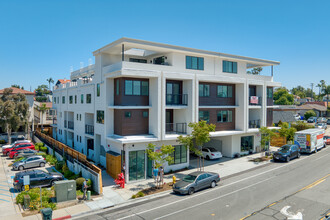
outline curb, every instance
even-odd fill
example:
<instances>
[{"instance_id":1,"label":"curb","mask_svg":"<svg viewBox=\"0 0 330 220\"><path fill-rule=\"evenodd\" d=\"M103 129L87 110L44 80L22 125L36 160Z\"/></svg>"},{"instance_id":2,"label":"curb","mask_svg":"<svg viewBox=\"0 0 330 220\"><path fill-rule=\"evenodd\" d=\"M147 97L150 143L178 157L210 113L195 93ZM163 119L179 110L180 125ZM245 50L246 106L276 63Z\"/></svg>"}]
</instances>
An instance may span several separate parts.
<instances>
[{"instance_id":1,"label":"curb","mask_svg":"<svg viewBox=\"0 0 330 220\"><path fill-rule=\"evenodd\" d=\"M68 216L64 216L57 218L53 218L53 220L61 220L70 219L71 217L71 215L66 215Z\"/></svg>"}]
</instances>

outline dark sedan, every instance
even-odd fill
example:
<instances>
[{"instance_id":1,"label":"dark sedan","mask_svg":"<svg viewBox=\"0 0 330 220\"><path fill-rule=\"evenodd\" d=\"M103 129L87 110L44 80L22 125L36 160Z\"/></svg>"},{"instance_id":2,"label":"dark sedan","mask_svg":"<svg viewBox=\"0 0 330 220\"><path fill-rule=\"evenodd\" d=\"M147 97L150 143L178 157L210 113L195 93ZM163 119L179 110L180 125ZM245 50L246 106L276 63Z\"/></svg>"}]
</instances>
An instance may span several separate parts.
<instances>
[{"instance_id":1,"label":"dark sedan","mask_svg":"<svg viewBox=\"0 0 330 220\"><path fill-rule=\"evenodd\" d=\"M206 188L210 187L212 188L216 186L216 183L220 181L220 177L219 174L211 172L196 171L185 176L183 178L173 185L173 189L174 193L187 194L191 195L192 194L196 191Z\"/></svg>"},{"instance_id":2,"label":"dark sedan","mask_svg":"<svg viewBox=\"0 0 330 220\"><path fill-rule=\"evenodd\" d=\"M283 145L278 151L273 153L273 160L274 162L279 161L284 161L289 162L291 159L296 158L300 158L300 148L296 145Z\"/></svg>"},{"instance_id":3,"label":"dark sedan","mask_svg":"<svg viewBox=\"0 0 330 220\"><path fill-rule=\"evenodd\" d=\"M41 187L46 187L54 185L55 181L63 180L64 178L62 174L55 172L48 173L44 171L40 170L32 170L28 171L25 171L17 173L15 175L13 184L14 188L20 191L24 191L23 177L25 176L29 176L30 178L30 188Z\"/></svg>"}]
</instances>

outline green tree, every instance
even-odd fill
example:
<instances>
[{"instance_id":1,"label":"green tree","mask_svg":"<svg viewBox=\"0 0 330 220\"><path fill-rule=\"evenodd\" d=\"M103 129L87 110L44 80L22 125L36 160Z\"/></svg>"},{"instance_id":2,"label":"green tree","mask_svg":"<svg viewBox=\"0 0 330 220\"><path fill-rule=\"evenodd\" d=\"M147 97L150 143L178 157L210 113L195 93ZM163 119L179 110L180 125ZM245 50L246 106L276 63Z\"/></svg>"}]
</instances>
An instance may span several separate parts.
<instances>
[{"instance_id":1,"label":"green tree","mask_svg":"<svg viewBox=\"0 0 330 220\"><path fill-rule=\"evenodd\" d=\"M18 84L15 84L10 86L16 88L20 89L24 89L24 87L22 86L16 85Z\"/></svg>"},{"instance_id":2,"label":"green tree","mask_svg":"<svg viewBox=\"0 0 330 220\"><path fill-rule=\"evenodd\" d=\"M46 80L49 84L49 88L48 86L49 90L51 90L51 84L55 83L54 82L54 81L51 76L48 80L47 78Z\"/></svg>"},{"instance_id":3,"label":"green tree","mask_svg":"<svg viewBox=\"0 0 330 220\"><path fill-rule=\"evenodd\" d=\"M257 68L253 68L251 71L247 71L247 74L260 75L260 74L263 69L262 67L255 67Z\"/></svg>"},{"instance_id":4,"label":"green tree","mask_svg":"<svg viewBox=\"0 0 330 220\"><path fill-rule=\"evenodd\" d=\"M49 108L46 107L46 104L42 104L42 105L38 107L38 109L41 113L41 126L43 132L43 118L44 114Z\"/></svg>"},{"instance_id":5,"label":"green tree","mask_svg":"<svg viewBox=\"0 0 330 220\"><path fill-rule=\"evenodd\" d=\"M195 123L190 123L189 122L188 127L192 128L192 132L191 135L188 135L184 137L181 134L178 138L179 143L186 146L189 150L193 152L197 155L199 156L199 169L202 170L202 165L201 161L202 151L201 151L204 144L210 141L210 132L214 132L215 130L215 125L213 124L207 124L207 122L203 120L200 121Z\"/></svg>"},{"instance_id":6,"label":"green tree","mask_svg":"<svg viewBox=\"0 0 330 220\"><path fill-rule=\"evenodd\" d=\"M310 117L315 117L316 115L316 114L314 110L310 110L306 112L305 112L304 116L307 121Z\"/></svg>"},{"instance_id":7,"label":"green tree","mask_svg":"<svg viewBox=\"0 0 330 220\"><path fill-rule=\"evenodd\" d=\"M269 144L272 137L276 136L275 130L273 129L269 129L266 127L261 127L259 130L259 131L261 134L261 146L262 150L264 150L268 151L270 149L266 147L269 145L267 144Z\"/></svg>"},{"instance_id":8,"label":"green tree","mask_svg":"<svg viewBox=\"0 0 330 220\"><path fill-rule=\"evenodd\" d=\"M311 97L311 98L315 97L315 92L314 92L309 88L307 88L306 91L306 97Z\"/></svg>"},{"instance_id":9,"label":"green tree","mask_svg":"<svg viewBox=\"0 0 330 220\"><path fill-rule=\"evenodd\" d=\"M301 98L305 98L306 96L306 92L305 88L299 85L300 86L295 87L291 89L291 94L299 96Z\"/></svg>"},{"instance_id":10,"label":"green tree","mask_svg":"<svg viewBox=\"0 0 330 220\"><path fill-rule=\"evenodd\" d=\"M5 89L4 93L0 100L0 124L8 134L8 139L9 145L11 142L11 135L12 131L17 131L20 125L21 126L28 126L27 122L29 114L29 106L26 100L26 98L24 94L12 94L13 89Z\"/></svg>"},{"instance_id":11,"label":"green tree","mask_svg":"<svg viewBox=\"0 0 330 220\"><path fill-rule=\"evenodd\" d=\"M36 92L36 96L44 96L48 94L49 94L48 86L46 85L39 85L35 91Z\"/></svg>"},{"instance_id":12,"label":"green tree","mask_svg":"<svg viewBox=\"0 0 330 220\"><path fill-rule=\"evenodd\" d=\"M280 130L279 128L279 133L281 137L285 137L287 141L293 141L294 139L294 135L297 130L293 127L289 127L289 124L287 122L283 122L280 127L282 128Z\"/></svg>"},{"instance_id":13,"label":"green tree","mask_svg":"<svg viewBox=\"0 0 330 220\"><path fill-rule=\"evenodd\" d=\"M294 103L294 98L292 94L289 94L288 90L284 87L283 87L276 89L273 96L274 98L274 103L278 105L293 105Z\"/></svg>"}]
</instances>

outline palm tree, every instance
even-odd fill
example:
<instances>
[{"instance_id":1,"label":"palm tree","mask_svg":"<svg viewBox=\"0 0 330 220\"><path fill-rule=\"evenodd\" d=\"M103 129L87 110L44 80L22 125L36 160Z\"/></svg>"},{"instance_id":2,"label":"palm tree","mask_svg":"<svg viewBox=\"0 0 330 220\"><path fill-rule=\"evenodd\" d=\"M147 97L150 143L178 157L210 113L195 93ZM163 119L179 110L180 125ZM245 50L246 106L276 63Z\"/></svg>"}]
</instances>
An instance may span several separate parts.
<instances>
[{"instance_id":1,"label":"palm tree","mask_svg":"<svg viewBox=\"0 0 330 220\"><path fill-rule=\"evenodd\" d=\"M50 84L53 84L54 83L54 79L53 81L52 77L51 77L48 79L45 80L49 83L49 90L51 90Z\"/></svg>"},{"instance_id":2,"label":"palm tree","mask_svg":"<svg viewBox=\"0 0 330 220\"><path fill-rule=\"evenodd\" d=\"M38 108L41 113L41 126L43 132L43 117L44 113L48 108L47 109L46 104L41 104L43 105L39 106L39 108Z\"/></svg>"}]
</instances>

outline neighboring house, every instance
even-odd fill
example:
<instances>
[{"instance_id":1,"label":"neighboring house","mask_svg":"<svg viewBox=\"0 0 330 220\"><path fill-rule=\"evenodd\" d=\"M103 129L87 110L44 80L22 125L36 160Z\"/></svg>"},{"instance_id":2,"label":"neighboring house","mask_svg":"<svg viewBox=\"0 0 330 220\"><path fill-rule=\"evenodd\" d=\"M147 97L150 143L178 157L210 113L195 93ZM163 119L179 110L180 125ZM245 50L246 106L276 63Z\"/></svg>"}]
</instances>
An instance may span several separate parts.
<instances>
[{"instance_id":1,"label":"neighboring house","mask_svg":"<svg viewBox=\"0 0 330 220\"><path fill-rule=\"evenodd\" d=\"M330 100L330 94L323 96L323 101L325 102L329 102Z\"/></svg>"},{"instance_id":2,"label":"neighboring house","mask_svg":"<svg viewBox=\"0 0 330 220\"><path fill-rule=\"evenodd\" d=\"M304 97L306 98L302 98L299 100L300 104L302 104L312 102L314 101L314 99L310 97Z\"/></svg>"},{"instance_id":3,"label":"neighboring house","mask_svg":"<svg viewBox=\"0 0 330 220\"><path fill-rule=\"evenodd\" d=\"M297 110L297 106L293 105L280 105L276 107L278 108L274 108L273 113L273 121L275 124L279 123L279 121L283 122L287 122L289 123L294 122L296 121L295 116L296 115L300 112L298 108Z\"/></svg>"},{"instance_id":4,"label":"neighboring house","mask_svg":"<svg viewBox=\"0 0 330 220\"><path fill-rule=\"evenodd\" d=\"M316 112L316 116L319 117L326 117L327 115L327 110L326 103L320 102L322 103L314 104L306 104L299 106L297 106L297 109L301 110L299 111L301 115L304 115L306 111L313 110Z\"/></svg>"},{"instance_id":5,"label":"neighboring house","mask_svg":"<svg viewBox=\"0 0 330 220\"><path fill-rule=\"evenodd\" d=\"M29 113L30 111L29 120L28 119L30 126L32 126L33 119L34 115L33 111L34 95L36 95L32 92L25 90L14 87L10 87L13 91L12 90L12 94L16 94L20 93L25 95L28 103L29 105ZM1 89L0 92L0 96L2 96L4 92L4 89Z\"/></svg>"},{"instance_id":6,"label":"neighboring house","mask_svg":"<svg viewBox=\"0 0 330 220\"><path fill-rule=\"evenodd\" d=\"M40 127L39 125L43 124L44 125L50 125L54 123L54 120L56 120L56 112L53 108L52 110L52 102L39 102L35 101L34 104L34 125ZM43 104L45 104L47 109L42 115L42 111L40 111L40 106L41 108Z\"/></svg>"},{"instance_id":7,"label":"neighboring house","mask_svg":"<svg viewBox=\"0 0 330 220\"><path fill-rule=\"evenodd\" d=\"M57 112L57 124L54 124L53 137L62 142L85 154L97 164L106 165L106 152L111 151L121 155L121 163L126 165L126 180L131 181L149 178L152 174L152 161L148 160L145 151L149 143L154 143L158 149L163 144L172 144L175 148L173 164L165 166L165 172L181 169L189 166L189 150L177 143L177 136L191 133L188 123L203 120L216 125L216 131L211 133L211 141L204 146L212 146L221 151L224 156L232 157L237 153L244 154L260 150L260 141L261 137L258 127L263 126L272 126L273 120L273 88L282 85L273 81L273 76L253 75L245 73L248 68L279 65L279 62L170 45L126 38L122 38L93 52L95 59L95 64L78 70L71 73L71 80L65 83L57 82L53 92L53 107Z\"/></svg>"},{"instance_id":8,"label":"neighboring house","mask_svg":"<svg viewBox=\"0 0 330 220\"><path fill-rule=\"evenodd\" d=\"M71 81L72 80L64 79L60 79L55 83L54 88L54 89L58 88L61 84L65 84Z\"/></svg>"}]
</instances>

